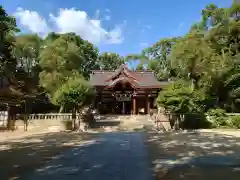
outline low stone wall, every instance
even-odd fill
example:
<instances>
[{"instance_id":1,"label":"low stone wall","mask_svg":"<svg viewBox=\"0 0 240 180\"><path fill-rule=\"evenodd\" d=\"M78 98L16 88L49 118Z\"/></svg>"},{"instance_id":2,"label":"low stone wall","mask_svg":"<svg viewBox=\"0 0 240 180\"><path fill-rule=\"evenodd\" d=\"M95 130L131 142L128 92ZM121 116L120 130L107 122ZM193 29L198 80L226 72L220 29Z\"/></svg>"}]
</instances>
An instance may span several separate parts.
<instances>
[{"instance_id":1,"label":"low stone wall","mask_svg":"<svg viewBox=\"0 0 240 180\"><path fill-rule=\"evenodd\" d=\"M70 121L69 120L51 119L34 119L36 120L31 120L29 121L28 130L40 130L45 131L43 130L50 131L57 131L66 130L66 121ZM17 129L24 129L24 122L21 120L17 120L15 124Z\"/></svg>"}]
</instances>

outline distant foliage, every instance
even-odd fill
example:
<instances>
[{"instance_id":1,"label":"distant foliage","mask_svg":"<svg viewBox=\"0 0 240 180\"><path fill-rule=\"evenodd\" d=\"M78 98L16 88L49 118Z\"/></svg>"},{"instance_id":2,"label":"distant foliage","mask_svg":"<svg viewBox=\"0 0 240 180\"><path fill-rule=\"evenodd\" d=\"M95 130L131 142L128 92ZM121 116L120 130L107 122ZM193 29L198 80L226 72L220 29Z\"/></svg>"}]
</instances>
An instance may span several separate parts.
<instances>
[{"instance_id":1,"label":"distant foliage","mask_svg":"<svg viewBox=\"0 0 240 180\"><path fill-rule=\"evenodd\" d=\"M198 128L202 127L207 126L205 123L205 118L203 115L206 108L208 102L208 98L205 93L199 90L193 90L191 85L188 82L180 80L182 81L178 81L171 84L162 91L160 92L158 97L157 102L159 106L163 106L169 113L173 115L180 121L179 123L181 128Z\"/></svg>"},{"instance_id":2,"label":"distant foliage","mask_svg":"<svg viewBox=\"0 0 240 180\"><path fill-rule=\"evenodd\" d=\"M82 78L75 77L71 78L56 91L53 96L52 101L53 103L57 105L62 106L68 109L74 109L79 108L83 106L91 104L95 94L95 91L93 87L85 80Z\"/></svg>"},{"instance_id":3,"label":"distant foliage","mask_svg":"<svg viewBox=\"0 0 240 180\"><path fill-rule=\"evenodd\" d=\"M157 101L158 104L163 106L172 113L178 113L182 114L187 113L197 113L202 112L205 110L206 104L203 103L207 101L207 98L203 91L197 90L193 90L191 86L188 82L184 81L180 80L182 81L178 81L171 84L162 91L159 94Z\"/></svg>"},{"instance_id":4,"label":"distant foliage","mask_svg":"<svg viewBox=\"0 0 240 180\"><path fill-rule=\"evenodd\" d=\"M215 128L224 127L228 126L228 118L226 114L226 111L223 109L210 109L206 114L208 120L211 124L211 126Z\"/></svg>"},{"instance_id":5,"label":"distant foliage","mask_svg":"<svg viewBox=\"0 0 240 180\"><path fill-rule=\"evenodd\" d=\"M222 109L209 109L207 113L205 113L209 116L222 117L226 117L226 110Z\"/></svg>"},{"instance_id":6,"label":"distant foliage","mask_svg":"<svg viewBox=\"0 0 240 180\"><path fill-rule=\"evenodd\" d=\"M240 129L240 116L233 116L230 118L229 125L230 127Z\"/></svg>"},{"instance_id":7,"label":"distant foliage","mask_svg":"<svg viewBox=\"0 0 240 180\"><path fill-rule=\"evenodd\" d=\"M210 109L206 114L208 120L211 124L212 127L217 128L224 128L222 127L229 128L235 128L240 129L240 116L234 116L236 115L230 116L227 115L225 110L223 109Z\"/></svg>"}]
</instances>

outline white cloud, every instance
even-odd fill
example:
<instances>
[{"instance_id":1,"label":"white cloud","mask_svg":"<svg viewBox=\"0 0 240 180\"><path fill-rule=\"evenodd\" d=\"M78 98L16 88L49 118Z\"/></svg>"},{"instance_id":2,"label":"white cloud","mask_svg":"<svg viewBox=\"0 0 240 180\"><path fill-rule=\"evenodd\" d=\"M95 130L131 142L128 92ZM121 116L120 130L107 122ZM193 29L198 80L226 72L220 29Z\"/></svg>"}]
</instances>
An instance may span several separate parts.
<instances>
[{"instance_id":1,"label":"white cloud","mask_svg":"<svg viewBox=\"0 0 240 180\"><path fill-rule=\"evenodd\" d=\"M140 45L141 47L145 47L149 45L147 42L141 42Z\"/></svg>"},{"instance_id":2,"label":"white cloud","mask_svg":"<svg viewBox=\"0 0 240 180\"><path fill-rule=\"evenodd\" d=\"M46 34L51 31L49 30L61 33L74 32L79 35L83 38L95 44L103 43L114 44L118 44L122 43L124 39L123 36L123 27L120 25L109 31L102 27L101 21L98 16L100 12L97 10L94 18L90 18L85 11L77 10L73 8L69 9L60 9L57 15L50 13L49 16L49 20L51 20L51 24L46 22L48 21L42 17L35 11L24 10L19 7L15 14L15 15L20 22L20 24L32 32L37 33L42 33Z\"/></svg>"},{"instance_id":3,"label":"white cloud","mask_svg":"<svg viewBox=\"0 0 240 180\"><path fill-rule=\"evenodd\" d=\"M109 9L105 9L106 12L110 13L110 10Z\"/></svg>"},{"instance_id":4,"label":"white cloud","mask_svg":"<svg viewBox=\"0 0 240 180\"><path fill-rule=\"evenodd\" d=\"M34 11L25 10L21 8L17 8L16 12L13 15L20 19L20 24L26 27L31 31L35 33L42 33L44 34L50 31L50 29L47 24L46 20L39 15L38 12Z\"/></svg>"}]
</instances>

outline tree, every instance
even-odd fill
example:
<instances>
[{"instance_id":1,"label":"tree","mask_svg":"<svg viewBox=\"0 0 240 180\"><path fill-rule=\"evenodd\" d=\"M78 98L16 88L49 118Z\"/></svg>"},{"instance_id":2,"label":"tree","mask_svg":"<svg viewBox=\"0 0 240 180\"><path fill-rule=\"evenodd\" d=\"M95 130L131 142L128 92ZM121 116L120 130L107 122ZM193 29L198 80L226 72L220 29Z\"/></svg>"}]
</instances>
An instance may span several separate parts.
<instances>
[{"instance_id":1,"label":"tree","mask_svg":"<svg viewBox=\"0 0 240 180\"><path fill-rule=\"evenodd\" d=\"M100 54L98 58L98 61L100 69L105 70L116 70L120 65L124 64L124 58L120 56L121 55L114 53L110 53L107 52Z\"/></svg>"},{"instance_id":2,"label":"tree","mask_svg":"<svg viewBox=\"0 0 240 180\"><path fill-rule=\"evenodd\" d=\"M181 38L178 37L174 37L176 38L168 38L159 40L158 42L147 48L143 49L141 53L139 54L131 54L126 57L127 60L139 60L139 65L136 69L144 69L146 66L146 69L154 71L158 80L167 80L174 75L173 71L170 66L169 56L172 50L172 46Z\"/></svg>"},{"instance_id":3,"label":"tree","mask_svg":"<svg viewBox=\"0 0 240 180\"><path fill-rule=\"evenodd\" d=\"M237 21L239 21L240 19L240 4L236 2L235 1L229 9L228 8L228 13L230 14L227 14L231 17L232 17Z\"/></svg>"},{"instance_id":4,"label":"tree","mask_svg":"<svg viewBox=\"0 0 240 180\"><path fill-rule=\"evenodd\" d=\"M76 36L73 32L68 34L64 34L57 38L52 41L48 42L43 49L40 54L40 64L42 71L40 74L40 83L46 90L49 94L53 94L56 89L60 86L65 83L68 78L77 74L81 74L87 79L89 76L91 69L95 69L97 65L97 61L98 53L97 49L91 44L86 41L82 40L79 36Z\"/></svg>"},{"instance_id":5,"label":"tree","mask_svg":"<svg viewBox=\"0 0 240 180\"><path fill-rule=\"evenodd\" d=\"M230 112L240 112L240 92L239 88L240 82L240 63L239 59L240 55L240 41L239 37L240 33L239 14L239 5L234 4L229 8L219 8L213 4L209 4L202 12L202 20L192 25L191 29L186 35L179 39L171 46L171 50L167 58L170 63L170 70L174 70L178 79L184 78L184 81L177 81L167 87L162 91L160 93L157 101L160 106L164 106L171 114L176 115L178 120L183 123L194 121L195 122L203 122L197 117L188 116L191 114L202 114L209 108L223 108ZM156 68L157 66L153 60L153 67ZM193 86L190 86L190 81Z\"/></svg>"},{"instance_id":6,"label":"tree","mask_svg":"<svg viewBox=\"0 0 240 180\"><path fill-rule=\"evenodd\" d=\"M16 40L14 44L14 54L17 60L17 78L22 81L24 82L24 84L23 91L27 93L32 93L36 94L39 90L39 74L41 70L40 66L39 65L39 54L42 47L42 40L38 35L34 34L26 34L24 35L20 35L16 36Z\"/></svg>"},{"instance_id":7,"label":"tree","mask_svg":"<svg viewBox=\"0 0 240 180\"><path fill-rule=\"evenodd\" d=\"M77 77L72 77L64 84L55 91L53 95L52 102L56 105L64 107L64 109L68 110L72 110L73 118L72 126L75 130L76 126L76 119L73 117L76 117L76 110L84 106L89 105L92 103L95 93L95 91L91 85L85 80L83 78Z\"/></svg>"},{"instance_id":8,"label":"tree","mask_svg":"<svg viewBox=\"0 0 240 180\"><path fill-rule=\"evenodd\" d=\"M205 110L207 106L208 97L206 95L203 91L199 90L193 90L188 82L183 80L179 80L169 85L162 91L159 94L157 101L158 105L162 106L168 111L176 117L176 119L174 119L173 125L177 128L181 127L182 128L186 127L186 122L189 118L190 117L197 117L197 115L201 115ZM200 123L202 122L195 122L194 125L199 127ZM201 121L201 119L198 120Z\"/></svg>"},{"instance_id":9,"label":"tree","mask_svg":"<svg viewBox=\"0 0 240 180\"><path fill-rule=\"evenodd\" d=\"M34 34L25 34L27 35L22 35L16 36L15 49L14 53L17 59L18 63L18 69L20 69L27 73L30 77L36 76L37 75L38 77L38 72L36 71L39 63L39 58L40 50L42 46L42 40L38 35Z\"/></svg>"},{"instance_id":10,"label":"tree","mask_svg":"<svg viewBox=\"0 0 240 180\"><path fill-rule=\"evenodd\" d=\"M13 49L14 33L18 32L19 30L17 29L16 22L15 18L12 17L8 15L5 11L1 5L0 7L0 72L7 76L10 76L16 72L16 64L17 64L16 60L13 55Z\"/></svg>"},{"instance_id":11,"label":"tree","mask_svg":"<svg viewBox=\"0 0 240 180\"><path fill-rule=\"evenodd\" d=\"M171 62L171 67L176 70L179 76L182 77L186 78L190 78L192 82L193 88L195 88L199 85L198 83L206 68L207 63L209 63L212 57L213 55L214 57L214 52L204 40L202 34L196 33L188 33L182 40L178 42L174 45L170 56Z\"/></svg>"},{"instance_id":12,"label":"tree","mask_svg":"<svg viewBox=\"0 0 240 180\"><path fill-rule=\"evenodd\" d=\"M202 11L202 21L193 25L189 33L188 33L173 46L169 57L171 64L171 68L176 70L179 78L192 81L193 87L196 91L201 90L210 95L215 101L215 107L219 107L226 108L230 111L237 111L239 95L238 93L239 81L240 78L239 73L239 49L240 51L239 42L239 22L236 16L237 8L233 7L224 9L211 4ZM232 18L234 14L236 18Z\"/></svg>"},{"instance_id":13,"label":"tree","mask_svg":"<svg viewBox=\"0 0 240 180\"><path fill-rule=\"evenodd\" d=\"M68 79L65 84L64 84L55 91L53 96L52 101L55 105L62 106L66 109L71 109L76 110L76 108L80 108L83 106L91 104L95 94L94 88L90 85L88 81L85 80L81 77L72 77Z\"/></svg>"},{"instance_id":14,"label":"tree","mask_svg":"<svg viewBox=\"0 0 240 180\"><path fill-rule=\"evenodd\" d=\"M2 6L0 6L0 75L1 79L6 78L11 84L11 86L13 82L15 86L15 88L9 87L8 86L8 91L12 97L13 93L14 94L16 94L20 96L22 95L16 88L19 85L17 81L15 81L16 75L16 67L17 63L16 59L13 54L13 49L14 33L18 32L18 31L15 18L12 17L8 15ZM9 116L10 117L14 116L14 109L10 106L9 105L7 110ZM13 124L12 125L12 120L9 118L8 119L7 125L8 129L11 129ZM9 97L4 96L4 99L7 99ZM13 92L12 90L14 90L14 93ZM16 96L15 99L17 99ZM14 78L14 83L13 81Z\"/></svg>"}]
</instances>

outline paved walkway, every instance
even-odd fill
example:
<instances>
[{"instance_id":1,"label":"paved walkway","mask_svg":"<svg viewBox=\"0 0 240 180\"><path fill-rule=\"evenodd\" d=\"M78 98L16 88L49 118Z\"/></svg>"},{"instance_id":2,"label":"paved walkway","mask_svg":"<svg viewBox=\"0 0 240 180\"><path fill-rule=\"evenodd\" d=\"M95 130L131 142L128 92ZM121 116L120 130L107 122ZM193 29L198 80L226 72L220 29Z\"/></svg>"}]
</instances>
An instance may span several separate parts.
<instances>
[{"instance_id":1,"label":"paved walkway","mask_svg":"<svg viewBox=\"0 0 240 180\"><path fill-rule=\"evenodd\" d=\"M144 133L139 132L129 133L119 132L117 133L104 133L99 136L95 141L90 143L86 145L80 146L64 153L56 159L50 163L39 169L33 173L25 175L24 180L47 180L51 179L63 180L67 179L76 180L82 179L85 180L134 180L132 179L141 180L152 180L150 166L146 148L144 142Z\"/></svg>"}]
</instances>

